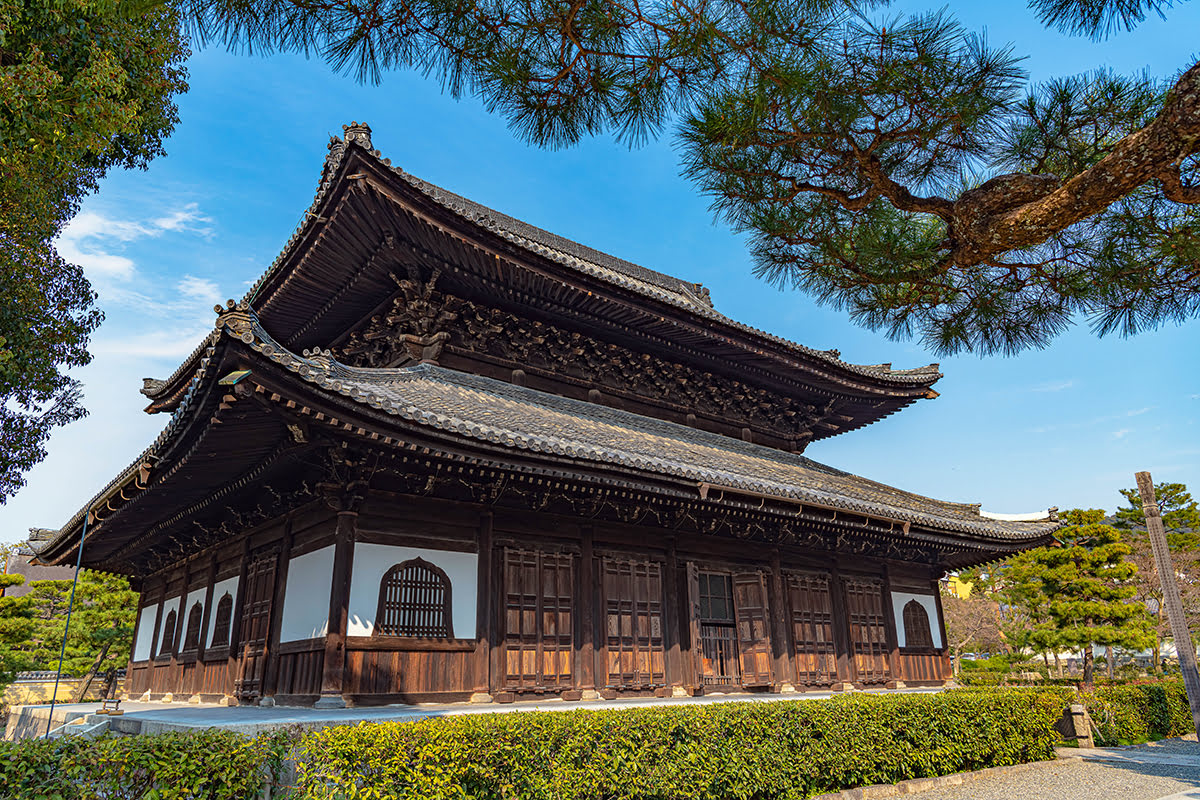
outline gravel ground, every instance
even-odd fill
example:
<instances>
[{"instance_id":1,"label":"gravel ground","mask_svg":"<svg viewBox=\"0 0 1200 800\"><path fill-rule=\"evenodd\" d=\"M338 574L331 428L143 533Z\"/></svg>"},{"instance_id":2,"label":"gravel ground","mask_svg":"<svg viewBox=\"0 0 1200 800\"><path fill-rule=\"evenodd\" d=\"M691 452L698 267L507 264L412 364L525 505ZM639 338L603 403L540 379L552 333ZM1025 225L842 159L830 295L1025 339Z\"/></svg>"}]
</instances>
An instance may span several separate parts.
<instances>
[{"instance_id":1,"label":"gravel ground","mask_svg":"<svg viewBox=\"0 0 1200 800\"><path fill-rule=\"evenodd\" d=\"M1047 764L1011 775L982 778L958 786L935 789L915 795L922 800L1079 800L1094 798L1112 798L1116 800L1153 800L1200 787L1200 768L1192 764L1180 765L1153 763L1119 763L1069 759ZM1195 742L1174 740L1135 748L1121 748L1123 752L1143 752L1156 755L1200 756L1200 746Z\"/></svg>"}]
</instances>

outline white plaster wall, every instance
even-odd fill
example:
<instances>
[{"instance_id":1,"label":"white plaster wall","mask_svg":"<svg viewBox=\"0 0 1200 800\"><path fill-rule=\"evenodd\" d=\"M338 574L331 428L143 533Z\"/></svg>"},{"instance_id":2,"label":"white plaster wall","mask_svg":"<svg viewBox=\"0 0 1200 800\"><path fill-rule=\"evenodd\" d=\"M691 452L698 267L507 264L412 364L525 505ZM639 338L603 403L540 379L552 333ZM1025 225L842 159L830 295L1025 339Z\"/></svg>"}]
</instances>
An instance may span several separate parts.
<instances>
[{"instance_id":1,"label":"white plaster wall","mask_svg":"<svg viewBox=\"0 0 1200 800\"><path fill-rule=\"evenodd\" d=\"M218 582L214 586L212 605L207 611L208 619L208 640L205 647L228 645L228 635L223 641L214 642L216 611L222 597L226 592L230 595L236 611L238 576L234 576ZM232 617L229 631L232 631Z\"/></svg>"},{"instance_id":2,"label":"white plaster wall","mask_svg":"<svg viewBox=\"0 0 1200 800\"><path fill-rule=\"evenodd\" d=\"M352 569L347 636L367 636L372 634L378 603L380 581L389 568L399 563L419 557L443 570L451 582L451 602L453 633L456 638L470 639L476 637L477 581L478 570L477 554L376 544L356 543Z\"/></svg>"},{"instance_id":3,"label":"white plaster wall","mask_svg":"<svg viewBox=\"0 0 1200 800\"><path fill-rule=\"evenodd\" d=\"M328 547L291 559L289 563L283 606L280 633L280 642L302 640L325 636L330 600L334 547Z\"/></svg>"},{"instance_id":4,"label":"white plaster wall","mask_svg":"<svg viewBox=\"0 0 1200 800\"><path fill-rule=\"evenodd\" d=\"M942 648L941 627L937 611L936 597L932 595L892 592L892 599L898 645L900 647L906 647L906 639L903 621L903 607L912 600L918 601L924 607L929 619L933 643L936 648Z\"/></svg>"},{"instance_id":5,"label":"white plaster wall","mask_svg":"<svg viewBox=\"0 0 1200 800\"><path fill-rule=\"evenodd\" d=\"M177 596L164 602L161 614L160 625L158 632L158 653L170 653L174 651L174 640L168 643L163 641L164 633L168 615L173 609L176 613L175 638L178 638L178 631L183 623L180 618L181 614L182 596Z\"/></svg>"},{"instance_id":6,"label":"white plaster wall","mask_svg":"<svg viewBox=\"0 0 1200 800\"><path fill-rule=\"evenodd\" d=\"M155 616L158 605L145 606L141 609L134 640L134 646L132 656L132 661L142 661L149 658L154 626Z\"/></svg>"}]
</instances>

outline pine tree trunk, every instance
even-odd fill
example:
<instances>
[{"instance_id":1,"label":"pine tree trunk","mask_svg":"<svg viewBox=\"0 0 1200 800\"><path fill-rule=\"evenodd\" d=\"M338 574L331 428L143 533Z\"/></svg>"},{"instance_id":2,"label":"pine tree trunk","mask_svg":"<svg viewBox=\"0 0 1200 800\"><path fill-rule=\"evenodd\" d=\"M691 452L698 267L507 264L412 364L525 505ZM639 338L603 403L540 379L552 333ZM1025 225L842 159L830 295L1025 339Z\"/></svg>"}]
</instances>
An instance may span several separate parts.
<instances>
[{"instance_id":1,"label":"pine tree trunk","mask_svg":"<svg viewBox=\"0 0 1200 800\"><path fill-rule=\"evenodd\" d=\"M1084 687L1089 690L1094 687L1094 654L1092 645L1088 644L1084 649L1083 680Z\"/></svg>"},{"instance_id":2,"label":"pine tree trunk","mask_svg":"<svg viewBox=\"0 0 1200 800\"><path fill-rule=\"evenodd\" d=\"M1057 649L1054 653L1054 659L1057 676L1061 680L1064 676L1063 666Z\"/></svg>"},{"instance_id":3,"label":"pine tree trunk","mask_svg":"<svg viewBox=\"0 0 1200 800\"><path fill-rule=\"evenodd\" d=\"M1107 676L1110 681L1114 680L1115 676L1115 667L1114 663L1115 659L1114 648L1110 645L1106 647L1106 664Z\"/></svg>"}]
</instances>

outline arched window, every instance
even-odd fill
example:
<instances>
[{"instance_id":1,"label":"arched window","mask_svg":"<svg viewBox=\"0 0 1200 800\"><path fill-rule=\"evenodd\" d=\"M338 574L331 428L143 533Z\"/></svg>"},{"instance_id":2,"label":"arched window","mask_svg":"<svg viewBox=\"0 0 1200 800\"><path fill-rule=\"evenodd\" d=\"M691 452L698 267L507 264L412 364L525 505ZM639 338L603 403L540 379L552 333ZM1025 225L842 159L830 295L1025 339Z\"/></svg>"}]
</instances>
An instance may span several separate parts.
<instances>
[{"instance_id":1,"label":"arched window","mask_svg":"<svg viewBox=\"0 0 1200 800\"><path fill-rule=\"evenodd\" d=\"M228 646L232 614L232 595L226 591L217 604L211 639L212 646Z\"/></svg>"},{"instance_id":2,"label":"arched window","mask_svg":"<svg viewBox=\"0 0 1200 800\"><path fill-rule=\"evenodd\" d=\"M160 656L173 654L174 648L174 643L176 627L176 612L173 610L168 613L164 623L162 636L159 643L158 654Z\"/></svg>"},{"instance_id":3,"label":"arched window","mask_svg":"<svg viewBox=\"0 0 1200 800\"><path fill-rule=\"evenodd\" d=\"M373 633L377 635L453 638L451 614L451 584L445 572L429 562L416 558L393 566L384 575L380 583L379 597Z\"/></svg>"},{"instance_id":4,"label":"arched window","mask_svg":"<svg viewBox=\"0 0 1200 800\"><path fill-rule=\"evenodd\" d=\"M903 620L906 642L906 648L932 648L933 644L930 623L928 615L922 604L915 599L909 601L903 608Z\"/></svg>"},{"instance_id":5,"label":"arched window","mask_svg":"<svg viewBox=\"0 0 1200 800\"><path fill-rule=\"evenodd\" d=\"M183 652L193 652L198 650L203 613L202 604L198 601L192 607L188 615L183 644L181 650Z\"/></svg>"}]
</instances>

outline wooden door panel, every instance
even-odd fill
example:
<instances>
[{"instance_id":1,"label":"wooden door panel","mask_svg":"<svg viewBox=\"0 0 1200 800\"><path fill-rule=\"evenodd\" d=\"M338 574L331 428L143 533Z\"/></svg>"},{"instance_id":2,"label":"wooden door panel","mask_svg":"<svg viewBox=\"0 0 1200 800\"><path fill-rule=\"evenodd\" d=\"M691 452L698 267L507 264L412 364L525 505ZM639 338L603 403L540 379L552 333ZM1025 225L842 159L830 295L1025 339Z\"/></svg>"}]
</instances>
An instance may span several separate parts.
<instances>
[{"instance_id":1,"label":"wooden door panel","mask_svg":"<svg viewBox=\"0 0 1200 800\"><path fill-rule=\"evenodd\" d=\"M662 568L658 563L628 558L604 557L601 563L601 587L604 615L606 682L609 688L649 688L665 685L665 648L663 616Z\"/></svg>"},{"instance_id":2,"label":"wooden door panel","mask_svg":"<svg viewBox=\"0 0 1200 800\"><path fill-rule=\"evenodd\" d=\"M239 699L252 700L261 696L263 678L265 674L268 655L268 644L275 584L276 567L278 559L278 547L256 554L248 564L244 592L241 622L241 653L236 690Z\"/></svg>"},{"instance_id":3,"label":"wooden door panel","mask_svg":"<svg viewBox=\"0 0 1200 800\"><path fill-rule=\"evenodd\" d=\"M883 683L891 679L888 655L889 651L886 622L884 613L883 584L879 580L854 578L845 580L846 601L855 679L863 683Z\"/></svg>"},{"instance_id":4,"label":"wooden door panel","mask_svg":"<svg viewBox=\"0 0 1200 800\"><path fill-rule=\"evenodd\" d=\"M567 554L505 548L503 564L503 584L505 588L505 687L511 689L540 690L569 688L572 684L573 640L573 557Z\"/></svg>"},{"instance_id":5,"label":"wooden door panel","mask_svg":"<svg viewBox=\"0 0 1200 800\"><path fill-rule=\"evenodd\" d=\"M734 603L736 615L741 672L741 683L746 686L757 686L768 685L772 682L771 673L771 663L772 657L769 630L769 612L767 604L767 592L763 572L741 572L733 575Z\"/></svg>"},{"instance_id":6,"label":"wooden door panel","mask_svg":"<svg viewBox=\"0 0 1200 800\"><path fill-rule=\"evenodd\" d=\"M834 631L832 598L829 575L825 573L806 573L796 572L785 575L793 634L796 681L798 685L811 686L831 685L837 681L837 661Z\"/></svg>"}]
</instances>

